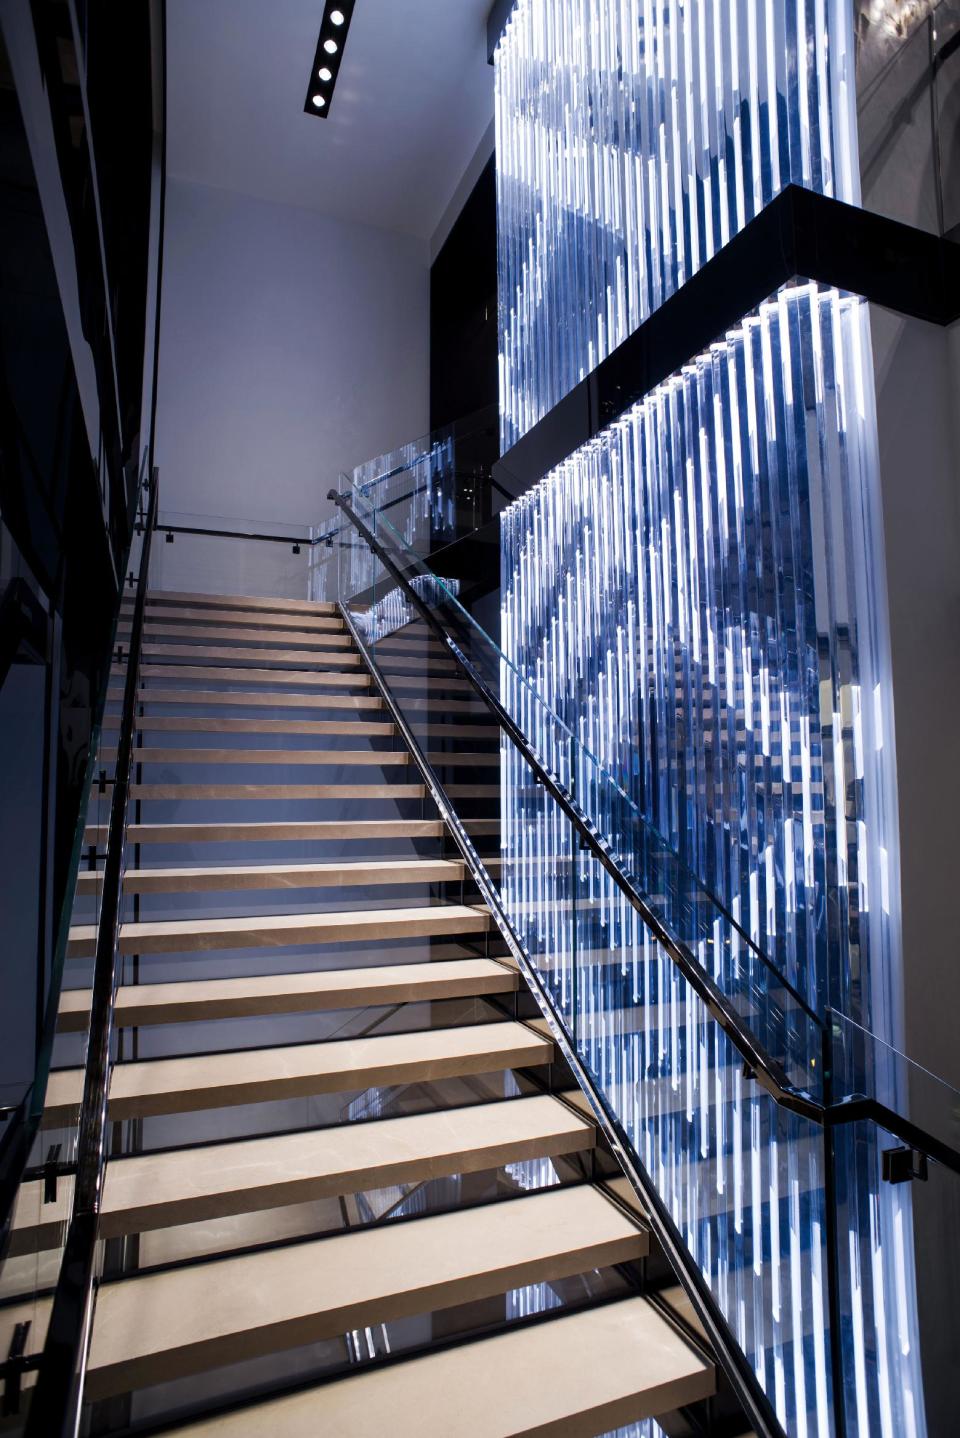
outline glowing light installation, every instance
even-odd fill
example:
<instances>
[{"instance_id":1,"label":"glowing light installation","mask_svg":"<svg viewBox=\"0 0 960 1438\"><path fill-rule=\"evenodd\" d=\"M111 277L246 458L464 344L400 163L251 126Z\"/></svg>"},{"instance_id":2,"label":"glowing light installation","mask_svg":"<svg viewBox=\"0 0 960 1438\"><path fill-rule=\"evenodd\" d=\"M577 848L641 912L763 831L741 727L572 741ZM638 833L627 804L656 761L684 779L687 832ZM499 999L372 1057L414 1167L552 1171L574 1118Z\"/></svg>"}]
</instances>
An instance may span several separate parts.
<instances>
[{"instance_id":1,"label":"glowing light installation","mask_svg":"<svg viewBox=\"0 0 960 1438\"><path fill-rule=\"evenodd\" d=\"M899 889L892 735L867 307L855 297L797 282L777 295L549 475L502 517L503 653L574 734L570 742L503 667L503 696L608 839L655 893L657 866L636 814L657 829L819 1012L829 1003L895 1044L900 1029ZM850 7L842 0L519 0L496 54L502 443L509 446L790 180L856 202ZM840 1404L857 1435L924 1433L911 1263L909 1192L880 1183L876 1130L838 1140L838 1185L827 1196L823 1131L778 1109L742 1072L734 1050L595 862L578 853L567 825L507 751L504 758L503 893L588 1066L627 1133L789 1433L827 1437ZM702 965L765 1020L772 1005L721 924L692 913L680 897L674 911ZM826 1202L840 1205L840 1331L832 1331L826 1289ZM790 1054L815 1087L823 1070L801 1032ZM844 1393L833 1391L832 1355L840 1354Z\"/></svg>"},{"instance_id":2,"label":"glowing light installation","mask_svg":"<svg viewBox=\"0 0 960 1438\"><path fill-rule=\"evenodd\" d=\"M518 0L495 57L500 308L501 442L506 449L791 181L855 203L859 196L854 120L852 4L846 0Z\"/></svg>"}]
</instances>

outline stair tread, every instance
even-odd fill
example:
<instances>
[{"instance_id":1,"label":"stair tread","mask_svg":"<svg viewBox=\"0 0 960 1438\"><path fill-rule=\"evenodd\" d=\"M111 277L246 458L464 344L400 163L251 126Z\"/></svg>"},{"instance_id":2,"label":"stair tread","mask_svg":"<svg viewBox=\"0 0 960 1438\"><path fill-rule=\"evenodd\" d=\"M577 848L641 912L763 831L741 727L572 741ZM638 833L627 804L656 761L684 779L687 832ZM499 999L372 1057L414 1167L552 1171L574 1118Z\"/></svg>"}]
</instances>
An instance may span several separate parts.
<instances>
[{"instance_id":1,"label":"stair tread","mask_svg":"<svg viewBox=\"0 0 960 1438\"><path fill-rule=\"evenodd\" d=\"M581 1185L342 1235L217 1260L204 1264L100 1286L91 1346L88 1387L93 1398L338 1335L364 1325L501 1293L522 1284L543 1281L644 1256L647 1235L591 1185Z\"/></svg>"},{"instance_id":2,"label":"stair tread","mask_svg":"<svg viewBox=\"0 0 960 1438\"><path fill-rule=\"evenodd\" d=\"M630 1298L495 1335L250 1406L233 1413L196 1422L177 1431L185 1438L313 1438L321 1430L347 1438L450 1438L519 1438L523 1435L556 1435L610 1432L710 1396L716 1390L712 1366L668 1324L644 1297ZM482 1395L482 1401L465 1401L465 1395Z\"/></svg>"},{"instance_id":3,"label":"stair tread","mask_svg":"<svg viewBox=\"0 0 960 1438\"><path fill-rule=\"evenodd\" d=\"M369 765L385 767L404 766L410 763L409 751L403 750L373 750L270 748L264 749L198 748L178 747L168 748L136 747L133 752L134 761L143 763L164 764L188 763L193 764L215 763L252 764L303 764L319 766L338 765Z\"/></svg>"},{"instance_id":4,"label":"stair tread","mask_svg":"<svg viewBox=\"0 0 960 1438\"><path fill-rule=\"evenodd\" d=\"M146 610L145 623L177 631L190 624L215 626L217 631L229 632L238 627L277 629L284 632L301 630L311 633L345 633L345 625L339 615L304 613L295 612L288 615L275 612L261 614L255 610L224 611L205 608L192 608L185 606L167 607L154 605ZM129 630L132 626L132 604L124 604L121 610L121 625Z\"/></svg>"},{"instance_id":5,"label":"stair tread","mask_svg":"<svg viewBox=\"0 0 960 1438\"><path fill-rule=\"evenodd\" d=\"M364 666L360 654L338 650L331 653L320 650L265 648L252 649L241 646L211 646L195 644L181 645L153 641L148 639L143 642L142 651L144 659L178 659L188 663L203 663L209 660L224 660L234 663L249 660L258 664L301 664L330 669L340 666L355 668Z\"/></svg>"},{"instance_id":6,"label":"stair tread","mask_svg":"<svg viewBox=\"0 0 960 1438\"><path fill-rule=\"evenodd\" d=\"M276 684L324 687L367 687L373 682L368 672L348 673L325 669L298 670L278 668L238 668L197 665L193 666L151 663L149 668L141 669L141 679L170 678L193 681L202 679L226 682L268 685Z\"/></svg>"},{"instance_id":7,"label":"stair tread","mask_svg":"<svg viewBox=\"0 0 960 1438\"><path fill-rule=\"evenodd\" d=\"M268 800L349 799L421 799L426 792L424 784L330 782L325 784L194 784L188 783L132 784L129 791L130 798L136 800L168 800L177 801L235 799ZM447 793L455 793L454 786L448 786Z\"/></svg>"},{"instance_id":8,"label":"stair tread","mask_svg":"<svg viewBox=\"0 0 960 1438\"><path fill-rule=\"evenodd\" d=\"M445 830L441 820L380 819L375 820L307 821L266 821L206 823L134 824L128 826L128 839L134 843L154 843L295 841L326 840L341 838L366 839L440 837ZM106 825L94 825L85 830L84 843L90 843L106 837Z\"/></svg>"},{"instance_id":9,"label":"stair tread","mask_svg":"<svg viewBox=\"0 0 960 1438\"><path fill-rule=\"evenodd\" d=\"M115 1064L112 1074L109 1099L110 1117L118 1119L333 1092L342 1092L395 1082L427 1081L444 1077L549 1063L553 1050L552 1043L521 1023L506 1021L371 1037ZM52 1070L48 1083L46 1107L49 1122L72 1111L82 1097L83 1069Z\"/></svg>"},{"instance_id":10,"label":"stair tread","mask_svg":"<svg viewBox=\"0 0 960 1438\"><path fill-rule=\"evenodd\" d=\"M251 610L288 614L337 615L337 607L335 603L261 596L228 595L161 590L150 590L147 594L147 604L155 607L188 605L200 608Z\"/></svg>"},{"instance_id":11,"label":"stair tread","mask_svg":"<svg viewBox=\"0 0 960 1438\"><path fill-rule=\"evenodd\" d=\"M594 1125L576 1117L552 1095L535 1096L313 1131L250 1139L127 1159L108 1163L102 1205L102 1234L110 1236L323 1197L358 1192L450 1173L475 1172L525 1158L588 1150L594 1145Z\"/></svg>"},{"instance_id":12,"label":"stair tread","mask_svg":"<svg viewBox=\"0 0 960 1438\"><path fill-rule=\"evenodd\" d=\"M456 860L411 858L407 859L242 865L130 868L125 871L124 886L130 892L170 892L252 888L256 889L343 886L367 884L453 882L465 877L465 863ZM81 892L95 890L102 880L102 870L80 872L77 885Z\"/></svg>"},{"instance_id":13,"label":"stair tread","mask_svg":"<svg viewBox=\"0 0 960 1438\"><path fill-rule=\"evenodd\" d=\"M145 620L144 632L152 641L157 636L164 636L168 639L212 640L231 645L290 645L332 649L351 649L354 641L343 629L293 629L195 624L170 622L153 617ZM128 638L132 632L132 624L120 624L118 634Z\"/></svg>"},{"instance_id":14,"label":"stair tread","mask_svg":"<svg viewBox=\"0 0 960 1438\"><path fill-rule=\"evenodd\" d=\"M560 1099L544 1094L310 1131L239 1140L109 1161L107 1166L100 1214L100 1237L110 1238L371 1190L450 1175L481 1172L515 1162L588 1152L596 1143L594 1122L576 1116ZM22 1184L12 1227L11 1252L24 1253L57 1246L72 1199L72 1179L61 1182L55 1204L43 1203L43 1179Z\"/></svg>"},{"instance_id":15,"label":"stair tread","mask_svg":"<svg viewBox=\"0 0 960 1438\"><path fill-rule=\"evenodd\" d=\"M454 933L482 932L490 927L490 913L480 906L441 904L434 905L321 912L121 923L119 932L120 953L180 952L192 939L200 949L289 945L347 941L357 938L371 940L404 936L421 937ZM91 957L96 936L96 925L75 925L69 931L67 952L70 957Z\"/></svg>"},{"instance_id":16,"label":"stair tread","mask_svg":"<svg viewBox=\"0 0 960 1438\"><path fill-rule=\"evenodd\" d=\"M262 708L291 708L365 710L380 710L384 708L383 700L375 695L300 694L277 691L256 692L225 690L165 690L149 688L138 691L139 705L168 704L203 706L218 705L242 706ZM119 703L124 696L121 688L113 688L108 691L108 700ZM182 678L182 671L177 670L177 676Z\"/></svg>"},{"instance_id":17,"label":"stair tread","mask_svg":"<svg viewBox=\"0 0 960 1438\"><path fill-rule=\"evenodd\" d=\"M115 1007L116 1022L122 1026L301 1011L313 1012L514 991L518 986L517 975L492 959L477 958L219 979L204 979L123 986L118 990ZM75 989L62 992L59 1009L62 1030L70 1031L70 1020L85 1020L90 1013L91 990Z\"/></svg>"},{"instance_id":18,"label":"stair tread","mask_svg":"<svg viewBox=\"0 0 960 1438\"><path fill-rule=\"evenodd\" d=\"M341 717L335 720L317 720L289 718L274 719L204 716L141 715L136 718L137 731L232 734L275 734L296 735L347 734L351 737L358 736L390 737L396 732L394 722ZM121 721L119 716L105 716L104 729L119 729Z\"/></svg>"}]
</instances>

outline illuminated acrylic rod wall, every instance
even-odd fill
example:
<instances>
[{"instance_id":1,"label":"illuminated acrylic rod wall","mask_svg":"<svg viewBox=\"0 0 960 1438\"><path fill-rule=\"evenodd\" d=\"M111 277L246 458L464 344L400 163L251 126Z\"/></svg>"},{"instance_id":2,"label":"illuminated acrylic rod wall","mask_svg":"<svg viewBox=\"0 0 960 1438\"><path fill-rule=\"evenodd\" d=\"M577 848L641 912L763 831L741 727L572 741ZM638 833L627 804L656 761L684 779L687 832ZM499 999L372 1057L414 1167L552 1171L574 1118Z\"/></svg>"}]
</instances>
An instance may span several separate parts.
<instances>
[{"instance_id":1,"label":"illuminated acrylic rod wall","mask_svg":"<svg viewBox=\"0 0 960 1438\"><path fill-rule=\"evenodd\" d=\"M859 197L854 114L853 0L518 0L495 56L499 259L501 441L506 450L790 181L854 203Z\"/></svg>"},{"instance_id":2,"label":"illuminated acrylic rod wall","mask_svg":"<svg viewBox=\"0 0 960 1438\"><path fill-rule=\"evenodd\" d=\"M898 1027L898 886L880 533L866 305L854 297L800 283L786 288L550 474L502 516L502 649L583 745L564 776L628 863L633 836L604 811L588 755L594 755L819 1010L828 1002L889 1037ZM547 976L592 1068L791 1433L832 1433L831 1344L851 1355L848 1431L892 1437L922 1432L919 1370L904 1327L912 1310L909 1195L879 1180L875 1141L866 1135L842 1177L843 1332L831 1333L825 1299L823 1137L812 1125L783 1114L743 1076L734 1051L594 862L572 854L568 837L508 752L504 760L504 890L531 952L546 956ZM557 749L551 734L503 667L503 692L546 755ZM699 954L706 967L716 960L706 938Z\"/></svg>"}]
</instances>

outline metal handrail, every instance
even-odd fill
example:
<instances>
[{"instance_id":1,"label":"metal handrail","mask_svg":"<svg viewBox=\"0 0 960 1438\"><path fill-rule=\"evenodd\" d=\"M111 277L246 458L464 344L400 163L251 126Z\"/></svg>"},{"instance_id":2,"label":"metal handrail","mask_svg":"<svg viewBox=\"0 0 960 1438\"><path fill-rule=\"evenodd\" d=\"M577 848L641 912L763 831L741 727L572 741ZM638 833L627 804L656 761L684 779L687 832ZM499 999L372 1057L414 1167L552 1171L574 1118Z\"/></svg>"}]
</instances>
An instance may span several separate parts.
<instances>
[{"instance_id":1,"label":"metal handrail","mask_svg":"<svg viewBox=\"0 0 960 1438\"><path fill-rule=\"evenodd\" d=\"M149 480L149 496L137 584L111 804L94 963L90 1024L77 1145L76 1175L70 1221L37 1382L25 1431L26 1438L75 1438L83 1397L85 1362L92 1315L94 1266L106 1155L108 1094L118 955L126 809L133 764L133 737L152 536L155 528L159 483L156 469Z\"/></svg>"},{"instance_id":2,"label":"metal handrail","mask_svg":"<svg viewBox=\"0 0 960 1438\"><path fill-rule=\"evenodd\" d=\"M670 933L654 912L613 849L558 778L550 772L521 729L399 567L353 509L348 496L329 491L328 498L344 511L364 540L403 591L411 606L445 647L497 723L564 814L593 857L597 859L679 971L702 1000L744 1062L745 1070L778 1105L827 1129L867 1119L955 1173L960 1174L960 1152L870 1095L855 1095L832 1102L820 1100L790 1082L781 1064L769 1055L686 944ZM816 1016L803 1004L804 1012L813 1017L819 1031L824 1059L824 1079L829 1088L833 1068L831 1056L832 1011L828 1008L824 1017ZM360 636L341 605L355 639ZM495 893L484 870L486 881L481 887ZM404 724L404 736L408 744L413 736ZM503 912L498 898L493 913ZM483 867L474 850L474 860Z\"/></svg>"}]
</instances>

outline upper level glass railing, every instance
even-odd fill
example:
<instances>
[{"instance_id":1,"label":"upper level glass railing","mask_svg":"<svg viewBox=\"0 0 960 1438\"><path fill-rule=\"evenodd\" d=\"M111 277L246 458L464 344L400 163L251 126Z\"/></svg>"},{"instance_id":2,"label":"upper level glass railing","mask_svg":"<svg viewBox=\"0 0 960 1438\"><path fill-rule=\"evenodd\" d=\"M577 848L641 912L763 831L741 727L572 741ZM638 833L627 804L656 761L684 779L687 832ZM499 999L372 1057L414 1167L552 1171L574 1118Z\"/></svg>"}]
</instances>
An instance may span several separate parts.
<instances>
[{"instance_id":1,"label":"upper level glass railing","mask_svg":"<svg viewBox=\"0 0 960 1438\"><path fill-rule=\"evenodd\" d=\"M614 1135L643 1180L645 1198L702 1282L775 1418L789 1434L932 1434L945 1377L916 1336L916 1316L944 1281L913 1222L913 1174L935 1185L948 1214L960 1198L959 1096L839 1014L817 1015L651 827L585 744L553 715L458 599L457 584L435 573L409 548L386 516L348 484L345 496L360 525L339 554L340 600L390 694L407 735L426 757L482 869L488 900L498 910ZM956 1268L956 1243L943 1231L948 1272ZM492 767L495 789L474 782ZM926 1324L943 1347L942 1325Z\"/></svg>"},{"instance_id":2,"label":"upper level glass railing","mask_svg":"<svg viewBox=\"0 0 960 1438\"><path fill-rule=\"evenodd\" d=\"M857 101L862 203L865 208L940 235L948 235L960 222L960 155L956 142L960 81L960 0L872 0L857 7Z\"/></svg>"},{"instance_id":3,"label":"upper level glass railing","mask_svg":"<svg viewBox=\"0 0 960 1438\"><path fill-rule=\"evenodd\" d=\"M427 556L488 523L511 496L500 493L492 475L492 466L499 456L498 413L494 407L487 407L357 466L349 478L350 485L372 506L389 517L392 526L414 552ZM318 533L322 541L343 535L343 521L336 516Z\"/></svg>"}]
</instances>

